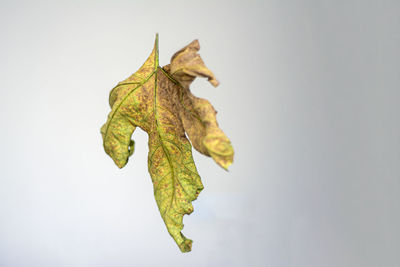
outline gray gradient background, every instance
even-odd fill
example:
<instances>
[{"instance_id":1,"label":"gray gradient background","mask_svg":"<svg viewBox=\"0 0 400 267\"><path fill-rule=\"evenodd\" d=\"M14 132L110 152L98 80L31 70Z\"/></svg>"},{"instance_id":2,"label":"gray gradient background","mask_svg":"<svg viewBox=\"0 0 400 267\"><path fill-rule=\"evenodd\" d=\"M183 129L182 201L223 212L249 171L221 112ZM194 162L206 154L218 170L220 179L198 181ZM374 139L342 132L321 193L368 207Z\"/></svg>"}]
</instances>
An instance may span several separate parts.
<instances>
[{"instance_id":1,"label":"gray gradient background","mask_svg":"<svg viewBox=\"0 0 400 267\"><path fill-rule=\"evenodd\" d=\"M400 267L400 164L399 89L400 1L357 1L233 1L229 2L147 1L1 1L0 8L0 147L0 267L48 267L155 266L320 266ZM194 205L195 213L184 217L184 234L194 240L192 253L182 254L168 234L157 209L147 168L147 135L139 129L135 132L136 150L127 166L120 171L104 152L99 131L109 112L108 93L115 84L137 70L151 52L156 31L160 33L160 64L167 64L172 54L195 38L200 40L202 58L222 84L215 89L202 78L192 84L194 94L209 99L218 111L220 126L231 139L236 152L235 161L227 173L209 159L194 151L195 160L205 188Z\"/></svg>"}]
</instances>

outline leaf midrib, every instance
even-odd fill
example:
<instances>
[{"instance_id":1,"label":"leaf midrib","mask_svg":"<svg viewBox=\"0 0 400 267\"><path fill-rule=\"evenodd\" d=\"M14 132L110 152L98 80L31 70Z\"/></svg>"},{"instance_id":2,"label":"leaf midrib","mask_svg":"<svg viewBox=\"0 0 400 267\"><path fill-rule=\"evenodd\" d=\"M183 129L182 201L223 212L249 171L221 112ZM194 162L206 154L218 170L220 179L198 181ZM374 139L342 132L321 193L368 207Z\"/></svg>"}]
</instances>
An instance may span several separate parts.
<instances>
[{"instance_id":1,"label":"leaf midrib","mask_svg":"<svg viewBox=\"0 0 400 267\"><path fill-rule=\"evenodd\" d=\"M165 146L162 139L158 121L159 120L158 116L157 107L157 76L158 76L156 71L155 76L154 96L153 107L153 112L155 121L156 129L159 141L165 156L166 156L168 163L170 167L170 172L172 175L172 197L169 205L166 209L162 214L163 218L164 217L172 206L172 204L175 198L175 194L176 189L175 185L176 177L175 170L173 166L171 158L169 152Z\"/></svg>"}]
</instances>

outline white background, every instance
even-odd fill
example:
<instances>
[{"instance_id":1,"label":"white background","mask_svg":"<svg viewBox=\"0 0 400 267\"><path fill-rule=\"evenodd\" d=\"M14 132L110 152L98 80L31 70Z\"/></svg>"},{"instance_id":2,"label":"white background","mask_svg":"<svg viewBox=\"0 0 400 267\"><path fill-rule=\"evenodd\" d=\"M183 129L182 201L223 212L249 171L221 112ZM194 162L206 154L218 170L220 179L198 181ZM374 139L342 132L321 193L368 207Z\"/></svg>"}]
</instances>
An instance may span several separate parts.
<instances>
[{"instance_id":1,"label":"white background","mask_svg":"<svg viewBox=\"0 0 400 267\"><path fill-rule=\"evenodd\" d=\"M399 89L400 1L171 1L0 1L0 267L202 266L264 266L327 267L331 266L400 267L400 164ZM150 176L147 171L147 135L138 128L135 133L136 150L126 167L120 171L104 152L99 131L109 112L108 95L111 88L137 70L151 52L156 32L160 34L160 65L168 64L172 54L196 38L200 41L202 58L222 84L215 89L202 78L192 84L193 94L209 99L217 110L219 123L234 145L235 161L227 173L211 160L194 151L195 160L205 188L194 204L195 212L184 218L184 234L194 240L192 253L182 254L166 230L154 200Z\"/></svg>"}]
</instances>

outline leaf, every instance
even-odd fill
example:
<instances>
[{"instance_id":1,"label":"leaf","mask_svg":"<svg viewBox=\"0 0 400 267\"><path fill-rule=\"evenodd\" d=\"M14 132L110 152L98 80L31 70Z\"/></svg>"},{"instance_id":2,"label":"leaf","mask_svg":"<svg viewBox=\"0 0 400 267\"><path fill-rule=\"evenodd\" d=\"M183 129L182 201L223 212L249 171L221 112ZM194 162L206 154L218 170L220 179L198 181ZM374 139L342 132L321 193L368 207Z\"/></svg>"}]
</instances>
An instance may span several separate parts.
<instances>
[{"instance_id":1,"label":"leaf","mask_svg":"<svg viewBox=\"0 0 400 267\"><path fill-rule=\"evenodd\" d=\"M158 61L158 34L156 39L153 51L139 70L125 80L117 84L110 92L109 101L111 109L107 121L101 128L104 149L119 168L124 167L134 150L134 141L130 139L137 126L147 132L149 136L148 168L153 184L155 197L158 207L169 233L173 238L182 252L191 252L192 240L186 238L181 232L183 228L183 215L193 213L193 208L191 202L197 198L203 186L193 160L191 143L201 153L211 157L222 167L226 169L233 161L233 149L229 140L218 126L216 119L216 112L212 106L207 100L198 98L191 94L189 86L197 76L206 77L216 87L218 82L197 53L200 44L196 40L174 54L169 65L161 68ZM186 138L185 131L191 142Z\"/></svg>"}]
</instances>

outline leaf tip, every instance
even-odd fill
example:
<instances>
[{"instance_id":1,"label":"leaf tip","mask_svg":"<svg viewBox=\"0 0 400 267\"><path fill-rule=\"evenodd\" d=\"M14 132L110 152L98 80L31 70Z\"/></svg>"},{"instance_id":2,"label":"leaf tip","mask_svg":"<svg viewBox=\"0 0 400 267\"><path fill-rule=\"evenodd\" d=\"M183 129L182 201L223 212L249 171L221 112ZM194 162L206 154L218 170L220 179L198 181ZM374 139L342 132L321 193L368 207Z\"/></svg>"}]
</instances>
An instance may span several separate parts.
<instances>
[{"instance_id":1,"label":"leaf tip","mask_svg":"<svg viewBox=\"0 0 400 267\"><path fill-rule=\"evenodd\" d=\"M158 47L159 35L158 31L156 34L155 41L156 46Z\"/></svg>"},{"instance_id":2,"label":"leaf tip","mask_svg":"<svg viewBox=\"0 0 400 267\"><path fill-rule=\"evenodd\" d=\"M209 78L208 81L215 87L217 87L219 85L219 81L214 78Z\"/></svg>"},{"instance_id":3,"label":"leaf tip","mask_svg":"<svg viewBox=\"0 0 400 267\"><path fill-rule=\"evenodd\" d=\"M228 161L221 161L217 162L219 166L221 166L225 171L229 172L228 166L229 167L232 163L234 161L230 160L226 160Z\"/></svg>"},{"instance_id":4,"label":"leaf tip","mask_svg":"<svg viewBox=\"0 0 400 267\"><path fill-rule=\"evenodd\" d=\"M188 239L185 239L180 245L179 243L179 247L182 253L186 253L191 251L192 247L192 240Z\"/></svg>"},{"instance_id":5,"label":"leaf tip","mask_svg":"<svg viewBox=\"0 0 400 267\"><path fill-rule=\"evenodd\" d=\"M156 33L155 45L154 46L155 50L155 54L156 68L157 68L159 64L158 59L159 61L159 35L160 34Z\"/></svg>"}]
</instances>

